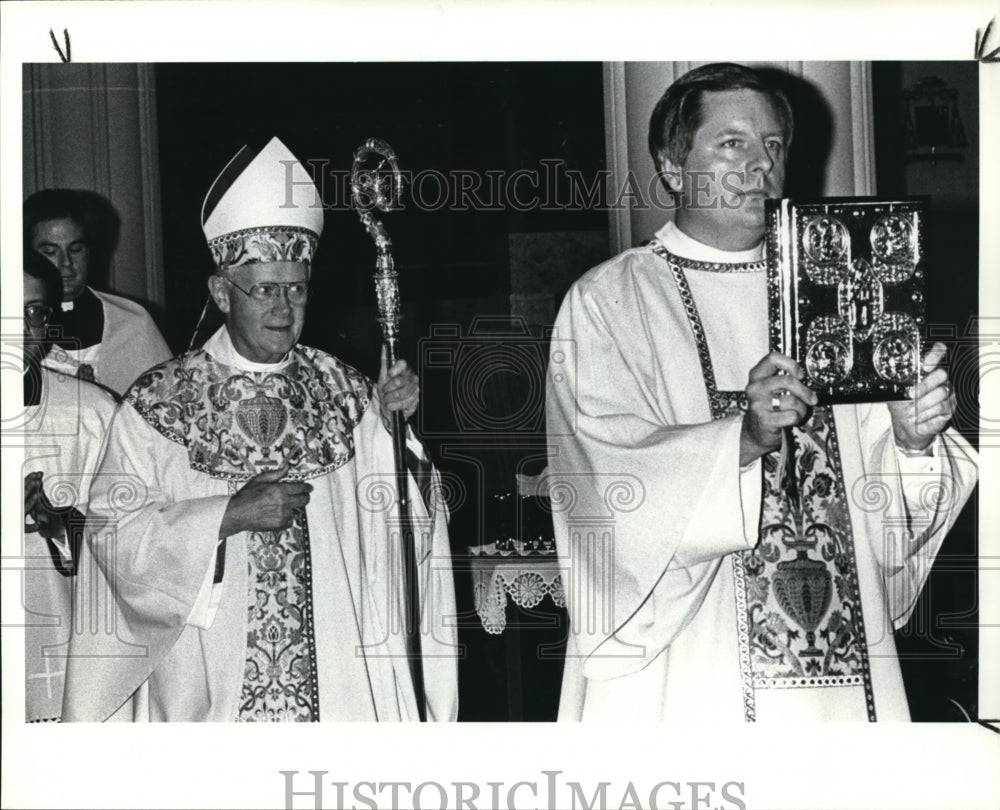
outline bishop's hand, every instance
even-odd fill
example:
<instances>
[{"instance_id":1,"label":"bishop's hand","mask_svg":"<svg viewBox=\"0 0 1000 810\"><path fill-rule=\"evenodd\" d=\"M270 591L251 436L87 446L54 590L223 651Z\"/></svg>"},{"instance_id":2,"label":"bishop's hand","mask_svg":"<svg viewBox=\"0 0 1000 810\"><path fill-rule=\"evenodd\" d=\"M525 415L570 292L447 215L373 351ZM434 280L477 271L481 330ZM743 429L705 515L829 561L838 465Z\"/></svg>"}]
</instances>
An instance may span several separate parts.
<instances>
[{"instance_id":1,"label":"bishop's hand","mask_svg":"<svg viewBox=\"0 0 1000 810\"><path fill-rule=\"evenodd\" d=\"M219 537L226 537L245 531L279 531L287 528L292 524L295 511L304 507L308 504L313 486L304 482L287 482L280 480L288 473L289 465L286 460L280 467L254 476L236 493L229 500L219 531Z\"/></svg>"},{"instance_id":2,"label":"bishop's hand","mask_svg":"<svg viewBox=\"0 0 1000 810\"><path fill-rule=\"evenodd\" d=\"M807 418L810 410L818 401L817 395L802 383L804 373L798 363L788 356L772 351L759 361L749 372L749 380L745 390L747 401L747 409L743 417L740 441L740 465L745 466L763 455L780 447L784 428L800 425Z\"/></svg>"},{"instance_id":3,"label":"bishop's hand","mask_svg":"<svg viewBox=\"0 0 1000 810\"><path fill-rule=\"evenodd\" d=\"M420 386L418 377L409 367L405 360L398 359L390 368L386 368L386 353L383 346L378 387L381 409L381 417L385 428L391 432L392 412L401 411L407 421L415 412L419 403Z\"/></svg>"}]
</instances>

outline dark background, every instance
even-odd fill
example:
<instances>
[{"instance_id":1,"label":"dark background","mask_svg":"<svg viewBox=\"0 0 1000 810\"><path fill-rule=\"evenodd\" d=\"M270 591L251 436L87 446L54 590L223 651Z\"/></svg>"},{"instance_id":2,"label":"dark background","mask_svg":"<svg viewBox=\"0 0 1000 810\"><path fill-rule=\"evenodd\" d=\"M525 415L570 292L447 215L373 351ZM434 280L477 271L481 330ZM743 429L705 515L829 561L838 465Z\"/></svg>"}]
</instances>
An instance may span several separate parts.
<instances>
[{"instance_id":1,"label":"dark background","mask_svg":"<svg viewBox=\"0 0 1000 810\"><path fill-rule=\"evenodd\" d=\"M926 290L928 337L948 345L950 374L959 401L954 425L974 446L978 445L978 385L979 381L978 330L974 315L979 312L978 287L979 200L978 69L976 62L874 62L872 68L878 193L896 195L930 195L930 206ZM978 630L977 567L978 498L975 492L943 545L910 620L895 636L912 715L916 721L962 721L977 717ZM957 94L956 109L968 142L966 148L937 147L940 159L928 160L928 144L906 145L907 112L904 95L925 77L942 78Z\"/></svg>"}]
</instances>

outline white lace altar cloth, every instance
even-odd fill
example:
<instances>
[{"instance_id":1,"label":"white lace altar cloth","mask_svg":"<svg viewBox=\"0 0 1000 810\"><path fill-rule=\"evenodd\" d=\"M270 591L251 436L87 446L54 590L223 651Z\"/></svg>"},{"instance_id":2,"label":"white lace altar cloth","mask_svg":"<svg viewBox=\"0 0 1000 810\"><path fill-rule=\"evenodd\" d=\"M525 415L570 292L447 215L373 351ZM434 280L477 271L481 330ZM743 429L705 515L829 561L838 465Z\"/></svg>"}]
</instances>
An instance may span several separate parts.
<instances>
[{"instance_id":1,"label":"white lace altar cloth","mask_svg":"<svg viewBox=\"0 0 1000 810\"><path fill-rule=\"evenodd\" d=\"M510 550L498 550L495 543L470 548L474 601L474 605L483 627L489 634L500 635L507 626L506 612L507 596L518 606L527 609L536 608L548 595L557 607L564 608L566 604L561 568L554 548L528 552L521 543L514 541Z\"/></svg>"}]
</instances>

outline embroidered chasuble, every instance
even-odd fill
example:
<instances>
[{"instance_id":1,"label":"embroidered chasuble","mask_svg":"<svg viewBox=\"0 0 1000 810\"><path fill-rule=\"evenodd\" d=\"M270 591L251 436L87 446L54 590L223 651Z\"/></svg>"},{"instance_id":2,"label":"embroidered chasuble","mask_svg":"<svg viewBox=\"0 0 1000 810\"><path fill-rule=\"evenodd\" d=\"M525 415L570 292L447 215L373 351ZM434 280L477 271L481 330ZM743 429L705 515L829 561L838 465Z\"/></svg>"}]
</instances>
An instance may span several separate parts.
<instances>
[{"instance_id":1,"label":"embroidered chasuble","mask_svg":"<svg viewBox=\"0 0 1000 810\"><path fill-rule=\"evenodd\" d=\"M118 637L129 645L149 647L149 656L128 657L116 683L95 700L85 696L100 667L73 664L67 686L67 719L104 719L116 712L138 719L252 721L405 720L418 716L400 626L402 587L399 539L389 529L394 512L383 496L393 479L391 437L381 424L375 387L361 374L322 352L298 345L281 364L256 364L236 355L224 326L203 348L151 369L130 389L109 443L108 480L131 474L145 490L131 514L122 515L102 489L94 507L117 513L116 547L95 545L91 550L105 579L118 581ZM429 718L454 719L457 710L454 629L445 625L455 611L444 514L426 509L412 484L425 627L424 648ZM254 476L289 462L288 479L313 484L309 505L297 512L290 528L279 532L247 532L218 541L218 529L229 497ZM180 567L174 573L156 562ZM137 453L136 442L151 446Z\"/></svg>"},{"instance_id":2,"label":"embroidered chasuble","mask_svg":"<svg viewBox=\"0 0 1000 810\"><path fill-rule=\"evenodd\" d=\"M567 590L571 629L559 719L716 721L829 720L898 720L910 717L891 633L911 612L941 542L976 481L975 453L951 430L938 439L933 458L907 459L896 451L885 405L821 407L796 431L784 467L776 451L741 469L738 450L748 370L768 352L766 279L760 250L726 254L690 239L670 223L648 247L633 249L588 272L569 291L556 323L556 338L576 347L572 359L559 364L560 384L549 374L547 413L557 547L569 571ZM948 495L930 503L918 493L928 485ZM574 498L558 498L570 486Z\"/></svg>"},{"instance_id":3,"label":"embroidered chasuble","mask_svg":"<svg viewBox=\"0 0 1000 810\"><path fill-rule=\"evenodd\" d=\"M153 371L126 399L155 430L186 447L192 468L229 482L233 493L247 480L288 460L292 465L288 480L309 480L346 464L353 456L353 431L371 400L371 385L358 372L304 347L285 365L269 371L249 371L222 364L206 353L186 360L183 373ZM248 721L313 721L321 719L318 694L308 520L304 509L298 511L290 528L279 532L248 532L247 650L238 719Z\"/></svg>"}]
</instances>

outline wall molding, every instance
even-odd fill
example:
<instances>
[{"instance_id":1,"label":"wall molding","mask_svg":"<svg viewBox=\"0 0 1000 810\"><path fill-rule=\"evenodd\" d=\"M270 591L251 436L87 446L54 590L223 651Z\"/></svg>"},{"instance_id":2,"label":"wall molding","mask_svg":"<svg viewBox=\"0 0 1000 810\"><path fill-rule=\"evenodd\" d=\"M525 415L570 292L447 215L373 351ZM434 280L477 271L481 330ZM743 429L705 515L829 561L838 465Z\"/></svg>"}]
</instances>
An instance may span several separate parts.
<instances>
[{"instance_id":1,"label":"wall molding","mask_svg":"<svg viewBox=\"0 0 1000 810\"><path fill-rule=\"evenodd\" d=\"M45 188L76 188L94 191L108 198L122 219L119 246L111 260L107 289L163 306L165 297L154 67L145 65L69 63L25 65L23 83L23 196Z\"/></svg>"}]
</instances>

